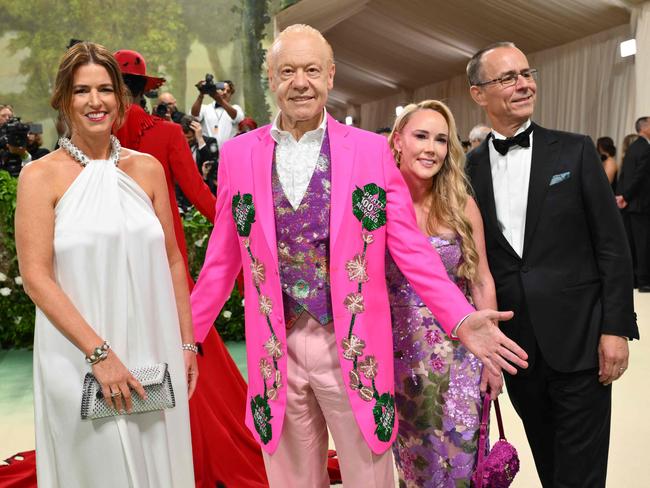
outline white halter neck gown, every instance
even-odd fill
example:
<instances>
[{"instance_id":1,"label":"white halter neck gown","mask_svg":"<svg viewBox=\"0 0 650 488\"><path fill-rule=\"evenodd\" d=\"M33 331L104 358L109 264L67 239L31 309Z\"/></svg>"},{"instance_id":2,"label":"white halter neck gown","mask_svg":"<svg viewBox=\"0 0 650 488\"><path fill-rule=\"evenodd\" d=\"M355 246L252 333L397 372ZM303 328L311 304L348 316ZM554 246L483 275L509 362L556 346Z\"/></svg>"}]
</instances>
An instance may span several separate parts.
<instances>
[{"instance_id":1,"label":"white halter neck gown","mask_svg":"<svg viewBox=\"0 0 650 488\"><path fill-rule=\"evenodd\" d=\"M190 488L194 486L188 403L178 318L162 228L154 212L151 200L132 178L108 161L94 160L86 166L59 201L55 209L54 252L54 272L56 281L97 334L108 342L128 369L160 362L168 362L176 399L176 407L167 410L98 420L81 420L80 412L83 378L92 368L84 361L84 354L63 336L41 311L37 309L34 349L34 394L38 488L110 488L123 487Z\"/></svg>"}]
</instances>

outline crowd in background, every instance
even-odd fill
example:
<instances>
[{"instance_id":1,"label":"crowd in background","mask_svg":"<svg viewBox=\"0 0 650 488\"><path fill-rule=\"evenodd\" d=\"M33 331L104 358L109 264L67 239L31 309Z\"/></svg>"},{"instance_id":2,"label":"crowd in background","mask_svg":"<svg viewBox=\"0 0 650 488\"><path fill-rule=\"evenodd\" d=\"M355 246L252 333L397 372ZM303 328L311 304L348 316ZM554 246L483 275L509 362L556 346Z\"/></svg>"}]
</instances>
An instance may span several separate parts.
<instances>
[{"instance_id":1,"label":"crowd in background","mask_svg":"<svg viewBox=\"0 0 650 488\"><path fill-rule=\"evenodd\" d=\"M242 108L236 104L231 104L231 99L236 90L233 81L214 82L212 75L207 75L212 81L206 84L206 80L199 81L196 85L199 94L191 110L191 114L187 114L180 110L173 94L169 91L151 90L144 93L139 102L140 106L154 118L178 124L182 129L191 151L197 170L212 193L216 195L216 185L219 149L226 141L240 134L257 128L257 124L251 117L246 117ZM43 124L21 121L13 106L6 104L0 104L0 168L9 172L12 176L17 177L25 165L49 153L49 149L43 146ZM186 196L177 187L177 196L181 210L187 211L191 205ZM63 135L61 123L57 121L56 127L59 136ZM209 98L208 103L203 103L206 94ZM58 142L54 148L58 148Z\"/></svg>"}]
</instances>

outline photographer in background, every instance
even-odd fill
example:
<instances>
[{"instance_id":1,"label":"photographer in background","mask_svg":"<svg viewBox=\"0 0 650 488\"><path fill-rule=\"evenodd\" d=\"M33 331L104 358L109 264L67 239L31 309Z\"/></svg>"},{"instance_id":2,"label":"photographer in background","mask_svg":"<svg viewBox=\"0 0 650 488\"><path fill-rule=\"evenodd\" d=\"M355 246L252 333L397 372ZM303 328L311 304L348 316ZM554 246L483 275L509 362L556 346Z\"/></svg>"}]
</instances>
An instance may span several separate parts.
<instances>
[{"instance_id":1,"label":"photographer in background","mask_svg":"<svg viewBox=\"0 0 650 488\"><path fill-rule=\"evenodd\" d=\"M203 133L207 136L216 138L220 150L223 143L235 136L238 131L238 124L244 119L244 113L240 106L229 103L236 89L230 80L215 82L212 74L206 74L205 80L201 80L195 85L200 92L191 109L191 114L197 118L202 125ZM202 104L205 95L209 95L215 103Z\"/></svg>"},{"instance_id":2,"label":"photographer in background","mask_svg":"<svg viewBox=\"0 0 650 488\"><path fill-rule=\"evenodd\" d=\"M151 114L157 117L166 121L172 122L171 113L170 108L167 103L163 102L159 102L155 107L154 106Z\"/></svg>"},{"instance_id":3,"label":"photographer in background","mask_svg":"<svg viewBox=\"0 0 650 488\"><path fill-rule=\"evenodd\" d=\"M199 172L203 174L205 162L211 162L215 163L215 170L218 163L219 151L217 140L215 138L203 135L201 124L193 116L185 115L181 120L180 124L183 130L186 139L188 143Z\"/></svg>"},{"instance_id":4,"label":"photographer in background","mask_svg":"<svg viewBox=\"0 0 650 488\"><path fill-rule=\"evenodd\" d=\"M43 129L42 124L30 123L29 126L29 131L27 135L27 151L31 154L32 160L36 160L44 156L50 152L47 148L42 147L43 143L42 137Z\"/></svg>"},{"instance_id":5,"label":"photographer in background","mask_svg":"<svg viewBox=\"0 0 650 488\"><path fill-rule=\"evenodd\" d=\"M13 112L13 108L11 105L5 104L0 104L0 127L7 123L8 120L12 118L14 114Z\"/></svg>"},{"instance_id":6,"label":"photographer in background","mask_svg":"<svg viewBox=\"0 0 650 488\"><path fill-rule=\"evenodd\" d=\"M163 92L159 94L158 99L159 104L166 104L168 112L169 120L178 124L181 124L181 121L186 114L180 111L177 106L177 102L175 98L171 92Z\"/></svg>"},{"instance_id":7,"label":"photographer in background","mask_svg":"<svg viewBox=\"0 0 650 488\"><path fill-rule=\"evenodd\" d=\"M194 116L184 115L180 122L185 138L187 141L195 163L196 163L198 171L209 188L212 194L216 195L216 181L219 152L216 139L211 137L204 137L202 132L201 125ZM179 206L185 211L191 204L178 185L176 187L176 195Z\"/></svg>"},{"instance_id":8,"label":"photographer in background","mask_svg":"<svg viewBox=\"0 0 650 488\"><path fill-rule=\"evenodd\" d=\"M7 171L13 176L17 177L24 166L28 163L32 161L32 157L27 150L27 137L29 130L29 126L21 122L19 117L10 117L0 128L0 169Z\"/></svg>"}]
</instances>

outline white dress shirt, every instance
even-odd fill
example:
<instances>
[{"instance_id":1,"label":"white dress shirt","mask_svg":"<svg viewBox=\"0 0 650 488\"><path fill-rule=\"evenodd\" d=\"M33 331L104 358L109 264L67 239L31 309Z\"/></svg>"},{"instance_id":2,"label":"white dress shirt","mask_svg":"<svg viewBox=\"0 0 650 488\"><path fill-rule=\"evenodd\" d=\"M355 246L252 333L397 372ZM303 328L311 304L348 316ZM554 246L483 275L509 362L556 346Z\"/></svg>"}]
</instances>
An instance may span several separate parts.
<instances>
[{"instance_id":1,"label":"white dress shirt","mask_svg":"<svg viewBox=\"0 0 650 488\"><path fill-rule=\"evenodd\" d=\"M224 108L213 103L202 105L200 111L198 118L201 123L203 134L210 137L214 137L217 141L220 150L224 143L238 134L238 125L244 118L244 113L241 107L235 104L232 105L236 112L235 119L231 118Z\"/></svg>"},{"instance_id":2,"label":"white dress shirt","mask_svg":"<svg viewBox=\"0 0 650 488\"><path fill-rule=\"evenodd\" d=\"M318 128L307 132L297 142L292 134L279 128L280 114L276 116L270 132L271 136L276 142L275 158L276 170L282 187L287 198L296 211L304 197L317 164L326 128L327 114L324 109L322 121Z\"/></svg>"},{"instance_id":3,"label":"white dress shirt","mask_svg":"<svg viewBox=\"0 0 650 488\"><path fill-rule=\"evenodd\" d=\"M523 253L530 171L531 167L533 138L531 133L529 137L531 147L525 148L518 146L513 146L505 155L501 155L494 147L490 140L489 145L489 151L492 180L498 224L505 238L517 254L521 257ZM527 129L531 124L530 119L517 130L516 135ZM506 139L506 137L493 130L492 134L495 139Z\"/></svg>"}]
</instances>

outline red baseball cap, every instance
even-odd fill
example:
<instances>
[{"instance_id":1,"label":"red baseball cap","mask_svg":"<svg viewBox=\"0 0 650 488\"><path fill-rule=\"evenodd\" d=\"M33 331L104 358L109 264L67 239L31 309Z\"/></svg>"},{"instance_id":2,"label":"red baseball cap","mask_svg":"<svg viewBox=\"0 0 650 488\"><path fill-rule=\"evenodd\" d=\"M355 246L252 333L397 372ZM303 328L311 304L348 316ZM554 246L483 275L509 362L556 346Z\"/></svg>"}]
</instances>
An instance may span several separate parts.
<instances>
[{"instance_id":1,"label":"red baseball cap","mask_svg":"<svg viewBox=\"0 0 650 488\"><path fill-rule=\"evenodd\" d=\"M165 82L165 79L160 77L154 77L146 75L146 64L145 60L141 54L135 51L129 50L120 50L114 53L114 56L118 63L122 74L141 76L147 79L144 91L146 92L157 88Z\"/></svg>"}]
</instances>

